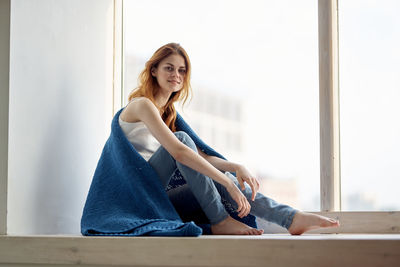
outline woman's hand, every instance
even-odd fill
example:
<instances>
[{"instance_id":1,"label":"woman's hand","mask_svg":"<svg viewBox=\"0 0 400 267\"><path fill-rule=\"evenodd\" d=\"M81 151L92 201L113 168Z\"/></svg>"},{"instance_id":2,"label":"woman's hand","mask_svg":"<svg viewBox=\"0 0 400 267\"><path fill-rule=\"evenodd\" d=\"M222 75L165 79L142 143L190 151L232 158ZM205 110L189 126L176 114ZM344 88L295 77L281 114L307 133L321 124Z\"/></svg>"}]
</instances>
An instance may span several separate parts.
<instances>
[{"instance_id":1,"label":"woman's hand","mask_svg":"<svg viewBox=\"0 0 400 267\"><path fill-rule=\"evenodd\" d=\"M240 218L242 218L248 215L250 211L251 207L247 199L246 198L233 181L232 180L226 188L228 192L235 202L237 203L238 207L237 211Z\"/></svg>"},{"instance_id":2,"label":"woman's hand","mask_svg":"<svg viewBox=\"0 0 400 267\"><path fill-rule=\"evenodd\" d=\"M246 182L251 187L252 191L252 196L251 198L253 202L255 199L256 194L259 189L259 182L244 166L240 165L238 165L235 171L236 172L236 176L242 190L246 189L245 188L244 182Z\"/></svg>"}]
</instances>

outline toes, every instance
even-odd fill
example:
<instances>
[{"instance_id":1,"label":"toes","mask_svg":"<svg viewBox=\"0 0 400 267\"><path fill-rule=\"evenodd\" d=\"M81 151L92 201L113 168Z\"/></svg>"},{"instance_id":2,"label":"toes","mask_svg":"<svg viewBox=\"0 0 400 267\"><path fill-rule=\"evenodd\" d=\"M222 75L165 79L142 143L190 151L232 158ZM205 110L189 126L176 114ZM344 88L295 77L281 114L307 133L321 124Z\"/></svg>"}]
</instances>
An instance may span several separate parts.
<instances>
[{"instance_id":1,"label":"toes","mask_svg":"<svg viewBox=\"0 0 400 267\"><path fill-rule=\"evenodd\" d=\"M326 217L321 217L320 220L320 224L319 222L318 226L323 227L338 227L340 225L338 221L334 219Z\"/></svg>"},{"instance_id":2,"label":"toes","mask_svg":"<svg viewBox=\"0 0 400 267\"><path fill-rule=\"evenodd\" d=\"M321 224L319 225L324 226L333 226L338 224L339 223L335 220L330 218L323 218Z\"/></svg>"},{"instance_id":3,"label":"toes","mask_svg":"<svg viewBox=\"0 0 400 267\"><path fill-rule=\"evenodd\" d=\"M332 219L330 218L331 223L334 225L340 225L339 221L334 219Z\"/></svg>"},{"instance_id":4,"label":"toes","mask_svg":"<svg viewBox=\"0 0 400 267\"><path fill-rule=\"evenodd\" d=\"M254 228L250 229L249 228L248 233L251 235L261 235L263 232L263 230L259 230Z\"/></svg>"}]
</instances>

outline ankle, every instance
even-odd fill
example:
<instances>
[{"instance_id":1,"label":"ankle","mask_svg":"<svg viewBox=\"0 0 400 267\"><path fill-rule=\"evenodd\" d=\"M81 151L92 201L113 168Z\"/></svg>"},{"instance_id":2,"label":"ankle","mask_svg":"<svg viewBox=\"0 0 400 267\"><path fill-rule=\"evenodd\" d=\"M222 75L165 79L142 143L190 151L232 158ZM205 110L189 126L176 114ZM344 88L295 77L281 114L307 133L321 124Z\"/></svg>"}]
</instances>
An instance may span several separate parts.
<instances>
[{"instance_id":1,"label":"ankle","mask_svg":"<svg viewBox=\"0 0 400 267\"><path fill-rule=\"evenodd\" d=\"M229 215L226 216L226 217L217 223L211 225L211 227L216 226L222 226L228 223L232 217Z\"/></svg>"}]
</instances>

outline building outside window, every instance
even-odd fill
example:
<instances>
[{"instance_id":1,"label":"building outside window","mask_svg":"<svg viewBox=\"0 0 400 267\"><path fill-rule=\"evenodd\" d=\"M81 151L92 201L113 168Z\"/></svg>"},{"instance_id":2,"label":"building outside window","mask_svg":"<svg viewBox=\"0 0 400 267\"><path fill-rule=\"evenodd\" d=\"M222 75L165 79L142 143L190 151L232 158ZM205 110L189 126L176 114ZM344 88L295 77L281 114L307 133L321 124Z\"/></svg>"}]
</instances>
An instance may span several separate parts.
<instances>
[{"instance_id":1,"label":"building outside window","mask_svg":"<svg viewBox=\"0 0 400 267\"><path fill-rule=\"evenodd\" d=\"M186 49L191 59L192 73L193 101L182 110L177 106L182 115L193 127L202 139L228 159L246 165L261 181L261 191L276 200L306 210L319 210L320 173L319 168L318 27L318 14L316 1L199 1L188 2L179 0L167 1L136 1L124 0L125 68L124 77L124 105L130 91L137 86L137 76L143 68L145 62L158 47L170 42L178 42Z\"/></svg>"},{"instance_id":2,"label":"building outside window","mask_svg":"<svg viewBox=\"0 0 400 267\"><path fill-rule=\"evenodd\" d=\"M398 15L400 8L400 3L394 0L374 1L353 0L353 1L339 1L339 48L340 94L341 154L342 209L346 211L362 210L367 211L379 210L381 211L400 210L400 200L398 195L400 184L400 157L398 152L400 148L400 125L398 117L400 110L398 103L400 92L400 36L400 19Z\"/></svg>"}]
</instances>

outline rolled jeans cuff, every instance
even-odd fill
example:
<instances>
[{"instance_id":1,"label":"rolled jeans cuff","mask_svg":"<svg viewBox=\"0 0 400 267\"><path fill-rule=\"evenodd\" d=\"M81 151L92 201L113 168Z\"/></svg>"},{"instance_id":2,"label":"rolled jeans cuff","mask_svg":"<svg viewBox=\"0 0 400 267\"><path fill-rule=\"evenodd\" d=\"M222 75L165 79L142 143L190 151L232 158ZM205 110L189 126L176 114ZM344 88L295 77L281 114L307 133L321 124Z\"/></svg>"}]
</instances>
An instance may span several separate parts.
<instances>
[{"instance_id":1,"label":"rolled jeans cuff","mask_svg":"<svg viewBox=\"0 0 400 267\"><path fill-rule=\"evenodd\" d=\"M289 229L293 221L294 216L298 211L299 210L294 210L292 211L291 211L284 222L282 226L283 227L287 229Z\"/></svg>"}]
</instances>

